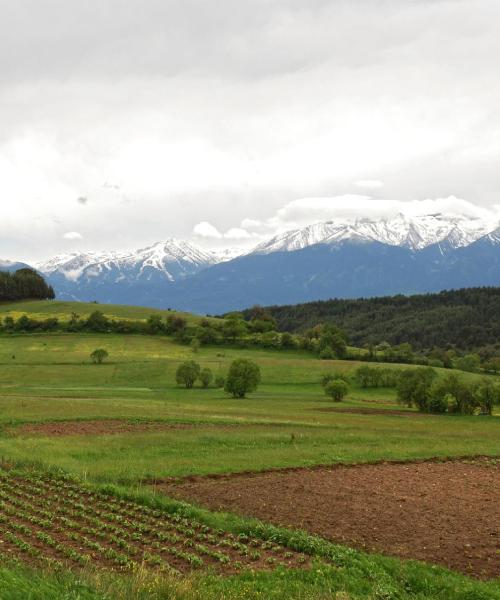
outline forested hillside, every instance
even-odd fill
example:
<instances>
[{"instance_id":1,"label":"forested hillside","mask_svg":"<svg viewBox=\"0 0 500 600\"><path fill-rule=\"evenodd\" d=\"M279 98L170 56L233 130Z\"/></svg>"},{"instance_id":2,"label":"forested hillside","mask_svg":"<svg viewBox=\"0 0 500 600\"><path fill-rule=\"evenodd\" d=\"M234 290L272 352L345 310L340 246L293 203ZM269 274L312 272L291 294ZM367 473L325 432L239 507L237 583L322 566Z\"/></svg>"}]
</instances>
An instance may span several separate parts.
<instances>
[{"instance_id":1,"label":"forested hillside","mask_svg":"<svg viewBox=\"0 0 500 600\"><path fill-rule=\"evenodd\" d=\"M333 323L346 332L351 344L361 346L372 343L376 344L385 341L395 345L408 342L416 349L429 349L435 346L441 347L454 346L463 350L480 348L490 345L500 345L500 287L472 288L430 294L407 296L402 295L353 300L338 299L283 306L272 306L267 309L276 320L280 330L294 332L303 331L320 323ZM251 315L250 309L243 314Z\"/></svg>"},{"instance_id":2,"label":"forested hillside","mask_svg":"<svg viewBox=\"0 0 500 600\"><path fill-rule=\"evenodd\" d=\"M55 296L54 291L36 271L28 268L21 268L13 273L8 271L0 271L0 301L9 301L33 299L53 299Z\"/></svg>"}]
</instances>

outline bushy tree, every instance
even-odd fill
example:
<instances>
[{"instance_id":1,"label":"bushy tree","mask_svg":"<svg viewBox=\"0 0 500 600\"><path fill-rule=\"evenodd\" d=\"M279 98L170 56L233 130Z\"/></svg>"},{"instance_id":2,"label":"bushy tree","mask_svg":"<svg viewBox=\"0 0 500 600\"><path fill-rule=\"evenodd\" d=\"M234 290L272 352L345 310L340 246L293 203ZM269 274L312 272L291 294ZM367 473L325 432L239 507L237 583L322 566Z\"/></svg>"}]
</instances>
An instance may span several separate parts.
<instances>
[{"instance_id":1,"label":"bushy tree","mask_svg":"<svg viewBox=\"0 0 500 600\"><path fill-rule=\"evenodd\" d=\"M200 365L194 361L190 360L191 361L186 361L179 365L176 372L176 380L177 384L182 385L189 389L192 388L196 380L199 378L201 370Z\"/></svg>"},{"instance_id":2,"label":"bushy tree","mask_svg":"<svg viewBox=\"0 0 500 600\"><path fill-rule=\"evenodd\" d=\"M92 312L89 316L86 321L86 327L92 331L99 332L103 332L107 330L109 326L109 322L106 316L100 311L97 310Z\"/></svg>"},{"instance_id":3,"label":"bushy tree","mask_svg":"<svg viewBox=\"0 0 500 600\"><path fill-rule=\"evenodd\" d=\"M421 368L407 369L403 370L398 377L397 388L397 396L400 403L405 404L410 407L415 405L420 411L427 412L427 404L430 397L430 393L431 387L437 375L434 369L427 367L419 367Z\"/></svg>"},{"instance_id":4,"label":"bushy tree","mask_svg":"<svg viewBox=\"0 0 500 600\"><path fill-rule=\"evenodd\" d=\"M319 358L322 360L331 360L335 358L335 355L333 350L330 346L326 346L320 350L319 354Z\"/></svg>"},{"instance_id":5,"label":"bushy tree","mask_svg":"<svg viewBox=\"0 0 500 600\"><path fill-rule=\"evenodd\" d=\"M90 356L93 363L96 364L100 364L109 356L108 352L104 349L97 349L92 352Z\"/></svg>"},{"instance_id":6,"label":"bushy tree","mask_svg":"<svg viewBox=\"0 0 500 600\"><path fill-rule=\"evenodd\" d=\"M160 315L153 314L148 317L146 324L146 331L150 334L154 335L160 333L164 331L164 324L162 319Z\"/></svg>"},{"instance_id":7,"label":"bushy tree","mask_svg":"<svg viewBox=\"0 0 500 600\"><path fill-rule=\"evenodd\" d=\"M293 336L289 333L285 332L285 333L281 334L280 346L283 348L295 348L296 346L295 340Z\"/></svg>"},{"instance_id":8,"label":"bushy tree","mask_svg":"<svg viewBox=\"0 0 500 600\"><path fill-rule=\"evenodd\" d=\"M191 349L193 353L198 353L201 344L199 339L195 337L191 340L190 345Z\"/></svg>"},{"instance_id":9,"label":"bushy tree","mask_svg":"<svg viewBox=\"0 0 500 600\"><path fill-rule=\"evenodd\" d=\"M338 328L331 324L325 324L327 325L322 325L319 334L319 346L320 356L323 351L327 350L333 354L332 358L345 358L347 351L347 343L345 333Z\"/></svg>"},{"instance_id":10,"label":"bushy tree","mask_svg":"<svg viewBox=\"0 0 500 600\"><path fill-rule=\"evenodd\" d=\"M348 384L350 380L348 375L345 373L337 372L339 373L327 373L321 376L321 385L325 388L327 384L333 381L339 380L343 381Z\"/></svg>"},{"instance_id":11,"label":"bushy tree","mask_svg":"<svg viewBox=\"0 0 500 600\"><path fill-rule=\"evenodd\" d=\"M212 371L208 368L205 368L201 370L199 377L201 383L203 388L208 388L208 387L212 381L213 377Z\"/></svg>"},{"instance_id":12,"label":"bushy tree","mask_svg":"<svg viewBox=\"0 0 500 600\"><path fill-rule=\"evenodd\" d=\"M241 317L241 313L232 313L225 318L222 329L223 335L226 340L233 342L240 338L244 336L246 332L246 323Z\"/></svg>"},{"instance_id":13,"label":"bushy tree","mask_svg":"<svg viewBox=\"0 0 500 600\"><path fill-rule=\"evenodd\" d=\"M224 388L226 392L231 394L236 398L244 398L246 394L255 391L261 379L260 369L258 365L252 361L247 359L238 359L233 361L229 369Z\"/></svg>"},{"instance_id":14,"label":"bushy tree","mask_svg":"<svg viewBox=\"0 0 500 600\"><path fill-rule=\"evenodd\" d=\"M329 396L336 402L340 402L347 395L349 388L348 384L344 381L340 379L336 379L328 382L325 387L325 394Z\"/></svg>"},{"instance_id":15,"label":"bushy tree","mask_svg":"<svg viewBox=\"0 0 500 600\"><path fill-rule=\"evenodd\" d=\"M225 384L225 379L223 376L219 375L215 377L215 386L220 389L224 388Z\"/></svg>"},{"instance_id":16,"label":"bushy tree","mask_svg":"<svg viewBox=\"0 0 500 600\"><path fill-rule=\"evenodd\" d=\"M480 368L481 361L479 355L474 353L470 353L462 357L457 358L455 361L455 367L458 369L469 372L478 372Z\"/></svg>"}]
</instances>

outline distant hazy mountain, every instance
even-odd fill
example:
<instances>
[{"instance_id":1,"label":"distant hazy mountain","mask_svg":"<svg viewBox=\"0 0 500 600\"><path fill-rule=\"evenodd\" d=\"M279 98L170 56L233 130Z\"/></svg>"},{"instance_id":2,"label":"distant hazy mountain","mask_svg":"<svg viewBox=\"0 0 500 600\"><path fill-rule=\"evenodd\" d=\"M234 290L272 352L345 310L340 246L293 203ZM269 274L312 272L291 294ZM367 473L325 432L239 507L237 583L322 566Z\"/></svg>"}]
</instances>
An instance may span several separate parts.
<instances>
[{"instance_id":1,"label":"distant hazy mountain","mask_svg":"<svg viewBox=\"0 0 500 600\"><path fill-rule=\"evenodd\" d=\"M320 223L278 235L245 254L240 250L208 252L189 243L172 239L132 252L76 253L57 257L36 266L47 278L60 298L178 308L203 313L217 313L246 307L256 303L267 304L293 303L334 297L347 298L416 293L471 286L500 285L500 227L490 227L480 220L436 214L410 218L400 214L391 219L359 219ZM15 268L13 262L4 268Z\"/></svg>"},{"instance_id":2,"label":"distant hazy mountain","mask_svg":"<svg viewBox=\"0 0 500 600\"><path fill-rule=\"evenodd\" d=\"M25 268L31 268L30 266L25 263L21 262L12 261L6 260L0 260L0 271L6 271L13 272L20 269Z\"/></svg>"}]
</instances>

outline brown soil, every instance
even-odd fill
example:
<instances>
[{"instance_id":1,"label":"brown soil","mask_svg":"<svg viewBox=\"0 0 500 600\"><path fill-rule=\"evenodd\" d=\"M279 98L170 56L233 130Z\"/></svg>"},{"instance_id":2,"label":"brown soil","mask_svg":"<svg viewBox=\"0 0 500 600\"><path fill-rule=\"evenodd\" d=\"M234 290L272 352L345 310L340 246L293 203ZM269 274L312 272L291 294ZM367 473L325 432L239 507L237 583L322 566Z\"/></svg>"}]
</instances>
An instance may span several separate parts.
<instances>
[{"instance_id":1,"label":"brown soil","mask_svg":"<svg viewBox=\"0 0 500 600\"><path fill-rule=\"evenodd\" d=\"M142 422L136 422L124 420L113 420L104 419L100 420L74 421L47 422L43 423L27 423L7 430L12 434L17 435L21 434L57 437L61 436L100 435L164 431L190 429L225 429L237 427L245 427L251 425L235 423L210 423L194 424L188 423Z\"/></svg>"},{"instance_id":2,"label":"brown soil","mask_svg":"<svg viewBox=\"0 0 500 600\"><path fill-rule=\"evenodd\" d=\"M87 421L70 421L24 424L9 430L13 433L56 437L63 436L88 435L96 435L115 434L137 432L150 432L177 429L187 429L192 428L196 425L186 424L176 424L156 422L133 422L122 420L89 420Z\"/></svg>"},{"instance_id":3,"label":"brown soil","mask_svg":"<svg viewBox=\"0 0 500 600\"><path fill-rule=\"evenodd\" d=\"M214 510L223 509L262 519L278 525L303 529L336 542L366 550L432 562L482 578L500 576L500 462L493 460L483 459L474 461L426 462L403 464L384 463L373 465L339 466L329 469L283 471L229 476L225 478L201 478L161 484L162 491L175 498L197 502Z\"/></svg>"},{"instance_id":4,"label":"brown soil","mask_svg":"<svg viewBox=\"0 0 500 600\"><path fill-rule=\"evenodd\" d=\"M326 412L347 413L351 414L374 415L398 416L411 417L427 417L432 415L415 411L409 411L394 409L383 409L359 407L330 407L328 408L324 408L316 409L320 412Z\"/></svg>"}]
</instances>

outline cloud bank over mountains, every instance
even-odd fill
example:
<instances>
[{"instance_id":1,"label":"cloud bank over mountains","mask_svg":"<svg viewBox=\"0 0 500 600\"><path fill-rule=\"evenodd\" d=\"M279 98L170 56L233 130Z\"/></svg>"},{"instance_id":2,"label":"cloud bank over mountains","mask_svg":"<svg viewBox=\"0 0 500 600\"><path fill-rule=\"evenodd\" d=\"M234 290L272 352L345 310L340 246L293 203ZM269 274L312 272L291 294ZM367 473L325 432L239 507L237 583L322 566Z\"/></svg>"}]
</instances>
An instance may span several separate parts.
<instances>
[{"instance_id":1,"label":"cloud bank over mountains","mask_svg":"<svg viewBox=\"0 0 500 600\"><path fill-rule=\"evenodd\" d=\"M308 198L298 199L288 203L277 211L273 216L265 220L248 218L241 221L240 227L231 228L224 234L209 222L200 222L193 229L193 238L226 242L235 238L241 243L245 242L249 245L257 240L263 241L273 235L282 233L309 225L331 221L341 223L345 221L390 219L402 214L409 218L441 214L451 218L456 217L479 222L488 231L500 226L500 205L494 205L489 208L479 206L465 200L452 196L445 198L405 201L379 199L372 196L355 194L348 194L340 196L327 198Z\"/></svg>"},{"instance_id":2,"label":"cloud bank over mountains","mask_svg":"<svg viewBox=\"0 0 500 600\"><path fill-rule=\"evenodd\" d=\"M483 210L498 204L498 165L500 161L500 81L497 75L500 50L500 4L495 0L440 0L412 2L363 0L355 3L338 0L257 0L253 1L151 0L104 0L92 5L71 0L19 0L5 4L0 22L0 190L2 209L0 255L28 260L79 249L133 248L172 236L187 239L200 223L209 223L195 232L203 244L252 243L258 238L313 219L339 218L354 205L362 215L394 208L381 202L390 197L409 204L401 207L407 213L416 198L462 198Z\"/></svg>"}]
</instances>

